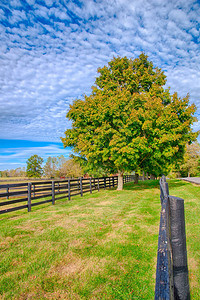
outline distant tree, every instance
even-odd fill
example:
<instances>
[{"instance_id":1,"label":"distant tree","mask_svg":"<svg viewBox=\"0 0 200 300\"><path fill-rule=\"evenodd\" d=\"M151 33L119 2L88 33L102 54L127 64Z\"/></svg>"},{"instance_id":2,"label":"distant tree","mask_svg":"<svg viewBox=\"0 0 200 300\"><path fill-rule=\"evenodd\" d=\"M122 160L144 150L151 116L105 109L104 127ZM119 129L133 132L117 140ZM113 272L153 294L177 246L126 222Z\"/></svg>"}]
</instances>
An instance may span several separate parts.
<instances>
[{"instance_id":1,"label":"distant tree","mask_svg":"<svg viewBox=\"0 0 200 300\"><path fill-rule=\"evenodd\" d=\"M58 176L58 161L57 157L48 157L46 163L43 168L44 174L47 178L54 178Z\"/></svg>"},{"instance_id":2,"label":"distant tree","mask_svg":"<svg viewBox=\"0 0 200 300\"><path fill-rule=\"evenodd\" d=\"M78 163L81 169L83 174L86 174L92 177L98 177L109 176L110 174L110 172L104 168L100 166L96 166L95 168L91 166L91 165L87 163L87 160L82 157L78 156L76 156L72 154L71 157L72 158L74 162Z\"/></svg>"},{"instance_id":3,"label":"distant tree","mask_svg":"<svg viewBox=\"0 0 200 300\"><path fill-rule=\"evenodd\" d=\"M24 167L23 168L19 167L20 168L5 170L6 171L1 171L1 175L0 177L25 177L26 175L26 171Z\"/></svg>"},{"instance_id":4,"label":"distant tree","mask_svg":"<svg viewBox=\"0 0 200 300\"><path fill-rule=\"evenodd\" d=\"M123 172L128 171L145 172L157 176L163 173L167 173L169 166L176 161L182 160L184 153L186 143L190 143L196 139L197 133L192 132L191 126L195 119L193 115L196 109L194 105L189 105L189 96L182 99L178 97L177 93L171 95L168 89L163 89L166 82L166 77L160 69L153 66L146 55L142 54L138 58L133 60L126 57L122 58L115 58L108 63L108 65L98 69L99 77L97 77L90 96L85 96L84 100L76 99L66 116L72 121L72 128L65 131L65 136L62 140L65 147L72 146L75 153L82 158L86 160L90 169L95 169L101 168L107 172L118 173L118 189L123 189Z\"/></svg>"},{"instance_id":5,"label":"distant tree","mask_svg":"<svg viewBox=\"0 0 200 300\"><path fill-rule=\"evenodd\" d=\"M180 170L181 176L185 177L186 176L190 177L191 176L195 176L200 175L200 144L197 142L196 142L189 145L187 145L186 148L186 152L185 152L183 164L180 166Z\"/></svg>"},{"instance_id":6,"label":"distant tree","mask_svg":"<svg viewBox=\"0 0 200 300\"><path fill-rule=\"evenodd\" d=\"M34 155L30 157L27 161L27 167L26 172L28 177L39 178L42 176L43 172L42 168L43 158L42 158L37 155Z\"/></svg>"},{"instance_id":7,"label":"distant tree","mask_svg":"<svg viewBox=\"0 0 200 300\"><path fill-rule=\"evenodd\" d=\"M9 177L9 170L3 170L5 171L1 171L1 177L6 177L4 178Z\"/></svg>"},{"instance_id":8,"label":"distant tree","mask_svg":"<svg viewBox=\"0 0 200 300\"><path fill-rule=\"evenodd\" d=\"M60 169L60 176L71 177L71 178L74 177L79 177L83 175L83 171L79 163L73 159L68 159L70 160L66 160L62 165Z\"/></svg>"},{"instance_id":9,"label":"distant tree","mask_svg":"<svg viewBox=\"0 0 200 300\"><path fill-rule=\"evenodd\" d=\"M57 157L57 173L58 177L63 176L64 176L62 172L63 166L66 162L68 160L63 156L65 155L61 155Z\"/></svg>"},{"instance_id":10,"label":"distant tree","mask_svg":"<svg viewBox=\"0 0 200 300\"><path fill-rule=\"evenodd\" d=\"M62 154L61 156L53 157L48 157L45 165L43 169L45 176L49 178L68 177L78 177L84 174L83 173L83 172L79 162L72 158L67 160Z\"/></svg>"}]
</instances>

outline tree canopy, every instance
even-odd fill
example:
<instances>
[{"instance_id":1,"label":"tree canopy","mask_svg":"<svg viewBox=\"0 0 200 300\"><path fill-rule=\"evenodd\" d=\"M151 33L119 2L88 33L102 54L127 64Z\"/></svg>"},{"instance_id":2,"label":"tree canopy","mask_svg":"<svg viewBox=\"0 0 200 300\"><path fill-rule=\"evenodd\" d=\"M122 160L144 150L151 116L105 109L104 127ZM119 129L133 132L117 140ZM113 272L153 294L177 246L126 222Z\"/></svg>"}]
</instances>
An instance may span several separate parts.
<instances>
[{"instance_id":1,"label":"tree canopy","mask_svg":"<svg viewBox=\"0 0 200 300\"><path fill-rule=\"evenodd\" d=\"M43 158L39 157L41 156L36 155L32 155L27 161L27 168L26 172L28 177L39 178L42 176L43 172L42 168Z\"/></svg>"},{"instance_id":2,"label":"tree canopy","mask_svg":"<svg viewBox=\"0 0 200 300\"><path fill-rule=\"evenodd\" d=\"M122 58L118 57L111 60L108 65L98 69L99 76L97 77L90 96L84 96L84 99L76 99L70 107L67 116L72 122L72 128L65 131L65 138L62 139L64 146L72 146L77 154L86 161L89 166L94 169L101 167L112 172L117 172L122 175L125 171L144 171L156 175L167 172L168 167L176 161L183 159L186 143L190 143L196 139L197 133L192 132L191 126L195 120L193 116L196 109L194 104L189 105L189 95L181 99L176 93L171 95L169 89L165 89L166 77L160 68L154 67L146 55L142 53L139 57L133 60L126 57Z\"/></svg>"}]
</instances>

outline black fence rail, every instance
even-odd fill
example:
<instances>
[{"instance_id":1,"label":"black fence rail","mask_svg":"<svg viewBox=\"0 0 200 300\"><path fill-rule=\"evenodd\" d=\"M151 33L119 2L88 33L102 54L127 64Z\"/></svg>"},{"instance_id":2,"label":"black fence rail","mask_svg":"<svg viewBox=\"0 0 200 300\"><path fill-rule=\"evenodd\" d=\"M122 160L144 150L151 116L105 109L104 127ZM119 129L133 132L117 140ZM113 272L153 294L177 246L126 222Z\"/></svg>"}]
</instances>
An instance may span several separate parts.
<instances>
[{"instance_id":1,"label":"black fence rail","mask_svg":"<svg viewBox=\"0 0 200 300\"><path fill-rule=\"evenodd\" d=\"M0 208L4 208L0 210L0 214L6 213L23 209L27 208L29 213L32 207L46 203L50 202L54 205L57 200L64 199L70 199L74 196L79 195L83 196L83 193L90 192L91 194L93 190L97 190L115 187L118 185L118 176L110 176L112 177L90 178L83 178L62 180L48 181L37 181L25 183L6 184L0 185ZM133 175L125 175L123 179L125 183L135 180Z\"/></svg>"},{"instance_id":2,"label":"black fence rail","mask_svg":"<svg viewBox=\"0 0 200 300\"><path fill-rule=\"evenodd\" d=\"M160 190L161 206L160 223L158 243L157 264L155 294L155 300L167 299L184 300L190 300L190 294L188 274L186 242L185 223L184 208L184 200L180 198L169 195L169 191L165 176L160 179Z\"/></svg>"}]
</instances>

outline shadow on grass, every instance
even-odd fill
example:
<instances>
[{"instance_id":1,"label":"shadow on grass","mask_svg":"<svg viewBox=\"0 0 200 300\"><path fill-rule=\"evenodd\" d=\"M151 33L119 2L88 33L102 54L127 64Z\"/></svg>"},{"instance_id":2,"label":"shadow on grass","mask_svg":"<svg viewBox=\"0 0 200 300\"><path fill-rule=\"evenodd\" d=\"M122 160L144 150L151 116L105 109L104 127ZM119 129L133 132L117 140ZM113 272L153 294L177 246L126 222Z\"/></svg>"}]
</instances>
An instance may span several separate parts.
<instances>
[{"instance_id":1,"label":"shadow on grass","mask_svg":"<svg viewBox=\"0 0 200 300\"><path fill-rule=\"evenodd\" d=\"M138 184L136 184L133 182L131 182L124 184L124 190L138 190L153 189L155 188L160 189L159 182L159 180L148 180L144 181L139 181ZM184 181L177 179L176 179L169 182L169 180L166 181L169 183L169 188L171 188L183 186L187 185L188 183Z\"/></svg>"},{"instance_id":2,"label":"shadow on grass","mask_svg":"<svg viewBox=\"0 0 200 300\"><path fill-rule=\"evenodd\" d=\"M159 188L159 180L150 180L146 181L139 181L138 184L136 184L133 182L125 183L124 186L124 190L143 190L148 189Z\"/></svg>"},{"instance_id":3,"label":"shadow on grass","mask_svg":"<svg viewBox=\"0 0 200 300\"><path fill-rule=\"evenodd\" d=\"M183 186L188 185L188 182L178 179L172 179L174 180L170 180L169 184L169 188L171 188ZM167 181L168 183L168 180Z\"/></svg>"}]
</instances>

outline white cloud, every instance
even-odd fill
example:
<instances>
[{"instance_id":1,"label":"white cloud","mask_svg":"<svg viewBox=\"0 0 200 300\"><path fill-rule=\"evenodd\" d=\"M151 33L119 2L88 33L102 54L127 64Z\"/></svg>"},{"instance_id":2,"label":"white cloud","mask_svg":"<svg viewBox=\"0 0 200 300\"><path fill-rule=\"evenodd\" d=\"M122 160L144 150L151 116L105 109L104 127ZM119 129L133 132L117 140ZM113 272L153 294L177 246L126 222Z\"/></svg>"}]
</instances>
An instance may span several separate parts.
<instances>
[{"instance_id":1,"label":"white cloud","mask_svg":"<svg viewBox=\"0 0 200 300\"><path fill-rule=\"evenodd\" d=\"M43 164L44 165L46 161L49 156L54 157L63 155L67 160L69 158L71 153L72 153L71 149L69 148L64 149L58 146L53 144L49 144L48 146L38 147L29 147L11 148L1 149L0 160L0 170L12 169L16 169L18 167L26 167L26 162L28 158L35 154L43 158L44 161Z\"/></svg>"},{"instance_id":2,"label":"white cloud","mask_svg":"<svg viewBox=\"0 0 200 300\"><path fill-rule=\"evenodd\" d=\"M191 102L195 102L198 108L197 116L199 113L199 66L200 52L199 45L196 39L199 35L198 20L200 13L200 5L194 1L169 1L151 0L131 1L126 0L100 1L82 1L79 6L72 0L63 5L61 1L46 0L38 5L32 0L26 1L32 7L28 11L25 3L21 11L22 3L16 0L7 5L12 13L7 19L10 23L5 23L5 4L0 10L0 18L3 22L0 26L1 37L0 50L0 63L1 67L0 80L0 128L0 138L11 138L51 141L59 141L65 130L70 124L65 117L68 108L73 99L78 98L85 94L89 94L94 83L97 68L106 64L114 56L121 55L136 58L142 50L146 52L154 64L164 69L168 79L168 84L182 96L189 92L191 96ZM195 128L200 128L199 122Z\"/></svg>"}]
</instances>

